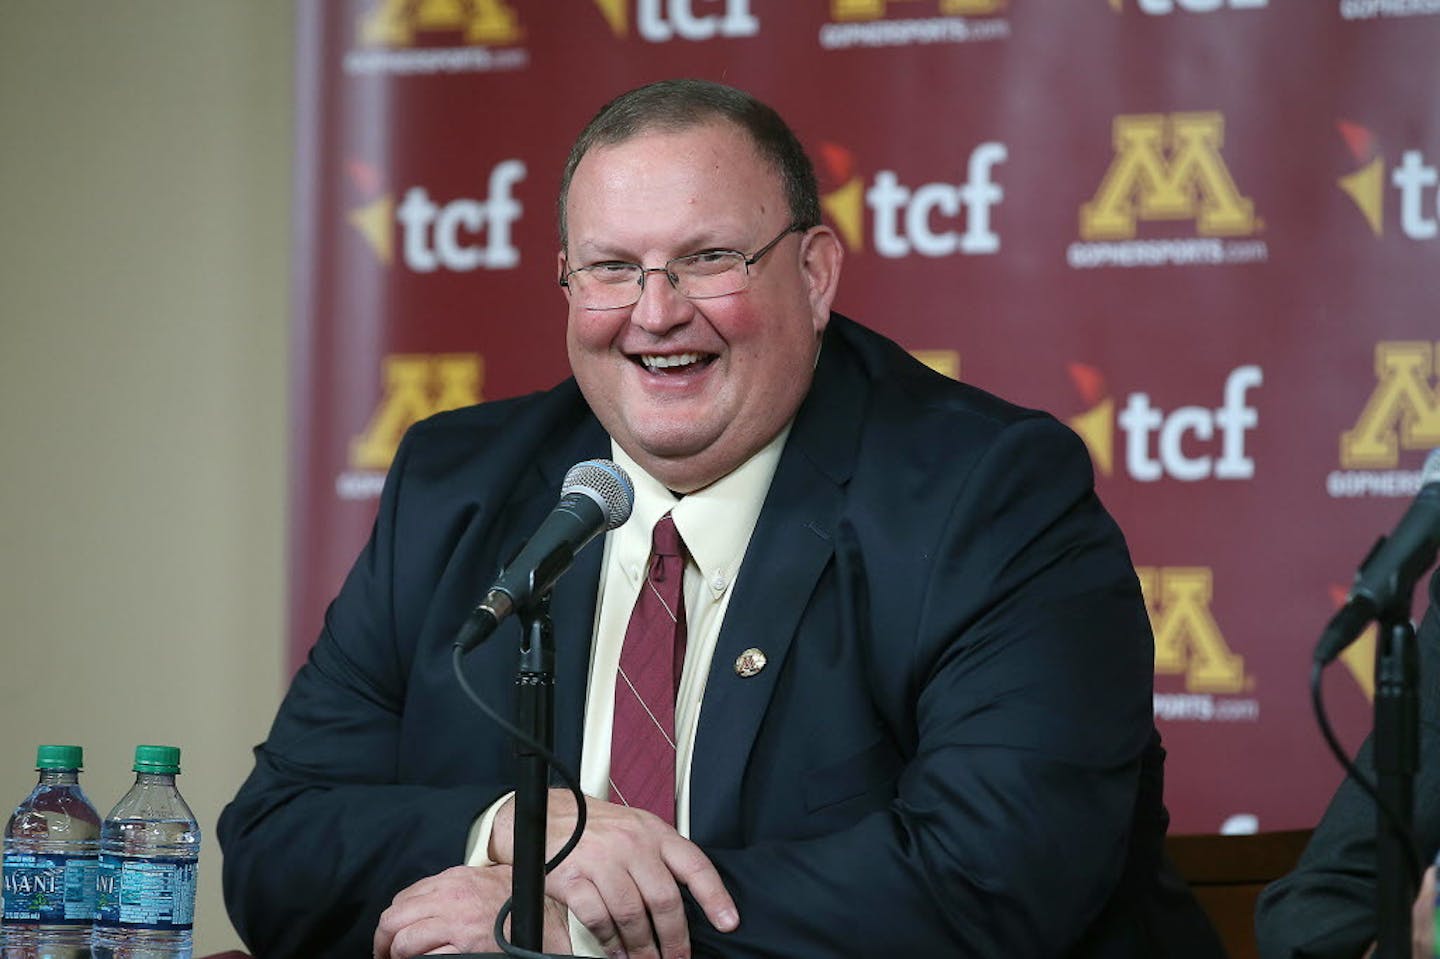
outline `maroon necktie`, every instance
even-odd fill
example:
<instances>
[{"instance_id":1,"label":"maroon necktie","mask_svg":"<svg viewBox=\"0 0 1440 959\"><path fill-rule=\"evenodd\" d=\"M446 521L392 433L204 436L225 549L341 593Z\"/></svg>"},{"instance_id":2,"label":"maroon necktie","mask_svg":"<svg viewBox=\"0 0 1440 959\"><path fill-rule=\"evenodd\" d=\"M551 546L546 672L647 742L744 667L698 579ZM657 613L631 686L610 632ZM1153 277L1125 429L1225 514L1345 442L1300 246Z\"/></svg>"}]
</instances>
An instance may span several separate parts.
<instances>
[{"instance_id":1,"label":"maroon necktie","mask_svg":"<svg viewBox=\"0 0 1440 959\"><path fill-rule=\"evenodd\" d=\"M682 542L669 512L655 524L648 568L625 634L615 686L615 705L612 732L610 781L612 801L647 810L673 825L675 821L675 700L684 659L686 636L683 584L685 565Z\"/></svg>"}]
</instances>

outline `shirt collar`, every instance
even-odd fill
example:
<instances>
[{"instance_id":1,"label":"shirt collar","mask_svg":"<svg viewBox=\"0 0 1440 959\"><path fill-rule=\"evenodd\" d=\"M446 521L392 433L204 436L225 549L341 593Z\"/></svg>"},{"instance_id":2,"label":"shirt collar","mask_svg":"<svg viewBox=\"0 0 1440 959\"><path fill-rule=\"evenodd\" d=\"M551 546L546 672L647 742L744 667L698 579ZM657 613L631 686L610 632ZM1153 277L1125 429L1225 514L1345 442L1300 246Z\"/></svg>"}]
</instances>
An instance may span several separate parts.
<instances>
[{"instance_id":1,"label":"shirt collar","mask_svg":"<svg viewBox=\"0 0 1440 959\"><path fill-rule=\"evenodd\" d=\"M611 444L613 459L631 476L636 495L631 519L616 531L618 549L623 554L637 548L643 558L649 554L651 529L666 512L671 512L686 549L708 585L720 593L733 581L752 534L790 430L789 423L768 444L727 475L702 489L679 498L646 472L612 439Z\"/></svg>"}]
</instances>

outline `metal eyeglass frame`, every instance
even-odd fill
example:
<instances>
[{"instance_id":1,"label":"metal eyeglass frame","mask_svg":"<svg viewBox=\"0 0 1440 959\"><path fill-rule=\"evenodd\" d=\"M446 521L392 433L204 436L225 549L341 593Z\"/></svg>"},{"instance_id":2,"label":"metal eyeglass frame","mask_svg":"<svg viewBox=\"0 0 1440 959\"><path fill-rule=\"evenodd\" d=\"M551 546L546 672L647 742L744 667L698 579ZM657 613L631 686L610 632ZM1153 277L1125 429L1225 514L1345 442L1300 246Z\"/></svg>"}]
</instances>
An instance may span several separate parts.
<instances>
[{"instance_id":1,"label":"metal eyeglass frame","mask_svg":"<svg viewBox=\"0 0 1440 959\"><path fill-rule=\"evenodd\" d=\"M595 310L622 309L637 304L643 295L647 275L654 273L664 273L673 288L688 299L708 299L731 295L747 288L749 280L749 269L792 232L805 232L808 228L797 222L793 222L770 241L753 254L747 255L742 251L730 249L714 249L675 257L668 260L664 266L655 268L646 268L636 263L623 264L639 270L636 276L636 290L634 299L627 303L603 307L581 306L584 310ZM744 269L742 285L733 290L721 293L692 296L679 289L680 277L674 272L673 263L715 253L733 254L740 257ZM592 270L600 264L592 264L570 270L561 275L558 282L562 288L571 289L569 278L576 274Z\"/></svg>"}]
</instances>

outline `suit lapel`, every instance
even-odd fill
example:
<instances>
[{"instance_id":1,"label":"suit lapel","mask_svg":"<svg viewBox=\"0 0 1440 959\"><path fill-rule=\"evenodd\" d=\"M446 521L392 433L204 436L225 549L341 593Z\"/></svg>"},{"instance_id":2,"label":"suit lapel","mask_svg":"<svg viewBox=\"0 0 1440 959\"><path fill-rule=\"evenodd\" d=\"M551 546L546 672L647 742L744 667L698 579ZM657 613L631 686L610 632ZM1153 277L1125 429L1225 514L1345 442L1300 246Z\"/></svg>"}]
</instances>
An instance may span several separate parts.
<instances>
[{"instance_id":1,"label":"suit lapel","mask_svg":"<svg viewBox=\"0 0 1440 959\"><path fill-rule=\"evenodd\" d=\"M834 552L835 534L845 506L844 487L853 466L868 389L867 380L852 366L842 344L829 335L812 388L796 419L756 526L718 638L706 686L696 737L690 792L690 835L698 842L726 845L740 840L741 789L749 756L786 660L818 582ZM752 646L764 652L767 666L754 676L742 677L736 672L736 660Z\"/></svg>"}]
</instances>

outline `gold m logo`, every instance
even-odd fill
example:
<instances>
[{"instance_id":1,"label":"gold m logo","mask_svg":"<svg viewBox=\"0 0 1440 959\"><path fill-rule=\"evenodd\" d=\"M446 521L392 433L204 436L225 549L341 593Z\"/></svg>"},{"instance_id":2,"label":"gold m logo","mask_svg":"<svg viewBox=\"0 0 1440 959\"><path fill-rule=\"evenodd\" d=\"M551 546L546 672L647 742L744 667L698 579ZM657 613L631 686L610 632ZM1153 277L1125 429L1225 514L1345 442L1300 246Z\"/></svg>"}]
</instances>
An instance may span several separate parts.
<instances>
[{"instance_id":1,"label":"gold m logo","mask_svg":"<svg viewBox=\"0 0 1440 959\"><path fill-rule=\"evenodd\" d=\"M1080 208L1080 233L1083 240L1119 240L1135 238L1137 220L1194 220L1201 236L1231 236L1253 233L1256 225L1252 200L1241 196L1221 156L1224 120L1219 112L1116 116L1113 128L1113 144L1116 155L1093 199Z\"/></svg>"},{"instance_id":2,"label":"gold m logo","mask_svg":"<svg viewBox=\"0 0 1440 959\"><path fill-rule=\"evenodd\" d=\"M905 0L831 0L831 18L838 21L875 20L885 17L890 6L901 4ZM1006 6L1007 0L929 0L941 16L975 16L997 13Z\"/></svg>"},{"instance_id":3,"label":"gold m logo","mask_svg":"<svg viewBox=\"0 0 1440 959\"><path fill-rule=\"evenodd\" d=\"M1375 360L1376 386L1353 428L1343 433L1340 439L1340 459L1343 469L1394 468L1398 466L1400 449L1424 449L1440 444L1440 383L1433 382L1440 376L1440 343L1421 342L1382 342L1376 345Z\"/></svg>"},{"instance_id":4,"label":"gold m logo","mask_svg":"<svg viewBox=\"0 0 1440 959\"><path fill-rule=\"evenodd\" d=\"M929 368L943 375L955 380L960 380L960 357L957 351L945 349L916 349L909 351L913 357Z\"/></svg>"},{"instance_id":5,"label":"gold m logo","mask_svg":"<svg viewBox=\"0 0 1440 959\"><path fill-rule=\"evenodd\" d=\"M1141 567L1136 569L1155 636L1155 673L1160 674L1184 674L1186 691L1201 693L1238 693L1247 687L1242 658L1230 651L1210 610L1213 588L1212 570L1202 567L1179 567L1171 568Z\"/></svg>"},{"instance_id":6,"label":"gold m logo","mask_svg":"<svg viewBox=\"0 0 1440 959\"><path fill-rule=\"evenodd\" d=\"M522 35L516 15L505 0L379 0L378 6L360 20L360 41L367 46L405 47L414 45L417 33L436 32L460 33L465 43L478 45L515 43Z\"/></svg>"},{"instance_id":7,"label":"gold m logo","mask_svg":"<svg viewBox=\"0 0 1440 959\"><path fill-rule=\"evenodd\" d=\"M351 441L350 468L366 470L383 470L388 468L406 429L418 421L439 412L475 404L482 400L483 360L478 354L397 354L385 358L383 366L384 394L378 407L363 433Z\"/></svg>"}]
</instances>

